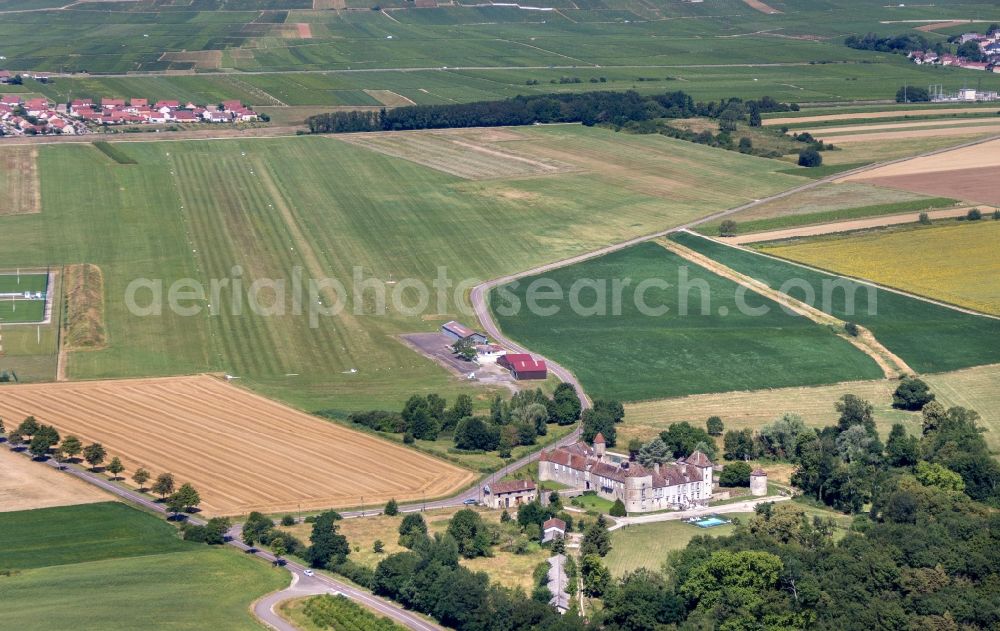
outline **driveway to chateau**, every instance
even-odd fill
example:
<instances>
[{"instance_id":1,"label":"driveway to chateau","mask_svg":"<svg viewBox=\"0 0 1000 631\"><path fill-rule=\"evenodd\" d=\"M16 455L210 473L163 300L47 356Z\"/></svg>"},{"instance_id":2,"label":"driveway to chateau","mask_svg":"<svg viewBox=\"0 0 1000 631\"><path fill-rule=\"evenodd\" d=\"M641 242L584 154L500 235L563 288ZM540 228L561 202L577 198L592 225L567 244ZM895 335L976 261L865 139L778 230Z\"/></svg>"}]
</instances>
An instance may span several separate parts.
<instances>
[{"instance_id":1,"label":"driveway to chateau","mask_svg":"<svg viewBox=\"0 0 1000 631\"><path fill-rule=\"evenodd\" d=\"M690 518L717 514L753 512L757 505L769 502L778 502L791 500L789 496L778 495L760 498L727 504L686 510L655 513L625 517L614 517L615 524L609 528L610 532L630 525L652 523Z\"/></svg>"}]
</instances>

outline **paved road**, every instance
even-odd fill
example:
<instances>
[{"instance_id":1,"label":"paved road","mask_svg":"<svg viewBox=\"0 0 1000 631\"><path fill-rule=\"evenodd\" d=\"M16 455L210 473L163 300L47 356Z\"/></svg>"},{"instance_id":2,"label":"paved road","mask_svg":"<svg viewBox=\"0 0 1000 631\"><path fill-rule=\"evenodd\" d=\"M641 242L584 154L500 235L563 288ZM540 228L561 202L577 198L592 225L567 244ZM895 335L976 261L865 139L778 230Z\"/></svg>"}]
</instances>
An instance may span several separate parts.
<instances>
[{"instance_id":1,"label":"paved road","mask_svg":"<svg viewBox=\"0 0 1000 631\"><path fill-rule=\"evenodd\" d=\"M444 628L425 620L414 613L404 609L395 604L322 573L316 573L312 576L305 575L306 567L294 561L285 560L283 567L292 574L292 582L288 588L266 595L253 604L253 610L256 616L272 628L281 631L298 631L297 627L289 623L274 611L277 605L284 600L319 594L340 594L357 602L377 613L390 618L407 628L422 631L437 631ZM275 557L266 551L253 549L253 551L241 541L241 528L237 524L227 534L232 538L230 545L272 563L276 561Z\"/></svg>"},{"instance_id":2,"label":"paved road","mask_svg":"<svg viewBox=\"0 0 1000 631\"><path fill-rule=\"evenodd\" d=\"M340 593L384 616L389 617L406 627L418 631L435 631L442 628L399 606L328 576L319 574L309 577L304 574L306 567L288 560L284 566L292 575L292 584L287 588L264 597L254 604L254 612L268 625L280 631L299 631L274 612L273 608L276 603L286 599L321 593ZM107 491L129 502L160 514L168 513L163 505L142 494L115 484L100 475L81 468L61 465L50 459L47 464ZM242 543L240 526L236 525L229 533L232 537L228 544L250 555L249 547ZM255 550L255 556L272 563L276 560L269 552ZM195 516L189 516L187 522L203 526L205 520Z\"/></svg>"}]
</instances>

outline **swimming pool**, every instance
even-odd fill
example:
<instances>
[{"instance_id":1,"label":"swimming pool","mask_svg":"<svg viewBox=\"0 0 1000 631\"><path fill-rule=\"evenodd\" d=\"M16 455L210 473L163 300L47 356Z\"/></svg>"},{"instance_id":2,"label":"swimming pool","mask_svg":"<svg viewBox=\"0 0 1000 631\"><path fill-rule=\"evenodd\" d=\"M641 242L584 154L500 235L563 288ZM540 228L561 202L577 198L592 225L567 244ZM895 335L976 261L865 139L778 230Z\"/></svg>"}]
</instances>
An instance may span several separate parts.
<instances>
[{"instance_id":1,"label":"swimming pool","mask_svg":"<svg viewBox=\"0 0 1000 631\"><path fill-rule=\"evenodd\" d=\"M723 525L729 523L728 520L723 519L716 517L706 517L706 518L693 522L693 524L701 528L708 528Z\"/></svg>"}]
</instances>

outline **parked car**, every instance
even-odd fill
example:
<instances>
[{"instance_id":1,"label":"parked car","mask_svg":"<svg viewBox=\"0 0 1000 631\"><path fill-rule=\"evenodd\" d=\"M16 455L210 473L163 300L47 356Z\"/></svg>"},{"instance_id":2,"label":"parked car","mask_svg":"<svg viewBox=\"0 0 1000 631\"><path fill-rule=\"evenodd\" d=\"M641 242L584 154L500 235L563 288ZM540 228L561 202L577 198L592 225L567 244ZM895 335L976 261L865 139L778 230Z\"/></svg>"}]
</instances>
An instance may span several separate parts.
<instances>
[{"instance_id":1,"label":"parked car","mask_svg":"<svg viewBox=\"0 0 1000 631\"><path fill-rule=\"evenodd\" d=\"M463 503L465 505L474 505L478 504L478 500L471 498L464 500Z\"/></svg>"}]
</instances>

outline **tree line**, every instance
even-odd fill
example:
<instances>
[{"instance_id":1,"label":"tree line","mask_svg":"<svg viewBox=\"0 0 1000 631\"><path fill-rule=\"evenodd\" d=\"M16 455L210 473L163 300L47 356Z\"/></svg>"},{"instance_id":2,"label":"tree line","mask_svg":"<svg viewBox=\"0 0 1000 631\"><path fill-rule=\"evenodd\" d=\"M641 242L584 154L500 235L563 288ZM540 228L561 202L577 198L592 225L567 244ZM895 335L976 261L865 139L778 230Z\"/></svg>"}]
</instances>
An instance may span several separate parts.
<instances>
[{"instance_id":1,"label":"tree line","mask_svg":"<svg viewBox=\"0 0 1000 631\"><path fill-rule=\"evenodd\" d=\"M33 459L44 461L51 457L60 463L73 463L86 462L92 472L99 472L108 455L106 448L99 442L84 445L80 439L73 435L61 436L55 427L41 423L33 416L28 416L5 437L10 449L17 451L26 449ZM148 489L146 485L152 478L152 473L141 467L133 473L132 478L141 493L148 491L156 494L176 519L183 512L193 512L201 503L200 493L188 482L175 488L174 476L168 472L159 474ZM103 470L111 475L111 481L119 481L126 468L118 456L112 456ZM0 440L4 439L5 430L4 422L0 418Z\"/></svg>"},{"instance_id":2,"label":"tree line","mask_svg":"<svg viewBox=\"0 0 1000 631\"><path fill-rule=\"evenodd\" d=\"M307 120L311 133L335 133L527 125L539 123L581 123L585 125L608 124L620 126L633 121L646 121L658 118L683 118L699 116L728 120L738 115L754 126L760 126L760 113L798 110L798 105L779 102L769 97L753 100L733 98L709 102L697 102L682 90L646 96L630 91L598 91L522 96L499 100L440 105L415 105L374 112L332 112L312 116Z\"/></svg>"}]
</instances>

